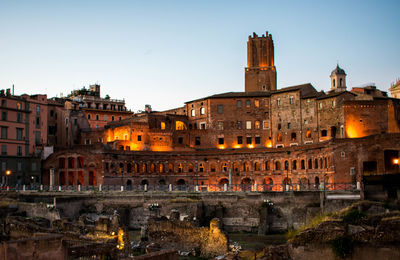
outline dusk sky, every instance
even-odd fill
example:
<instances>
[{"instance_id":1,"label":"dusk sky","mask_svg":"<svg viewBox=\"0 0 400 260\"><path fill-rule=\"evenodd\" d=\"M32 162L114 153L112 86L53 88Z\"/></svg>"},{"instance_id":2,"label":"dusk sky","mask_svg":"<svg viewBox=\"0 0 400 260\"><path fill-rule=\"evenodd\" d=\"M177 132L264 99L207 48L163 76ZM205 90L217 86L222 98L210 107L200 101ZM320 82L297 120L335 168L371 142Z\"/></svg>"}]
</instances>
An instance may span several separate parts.
<instances>
[{"instance_id":1,"label":"dusk sky","mask_svg":"<svg viewBox=\"0 0 400 260\"><path fill-rule=\"evenodd\" d=\"M0 0L0 89L6 89L15 84L15 95L45 93L50 97L66 95L74 89L96 83L102 86L102 97L107 94L116 99L125 99L127 107L134 111L143 110L145 104L151 104L154 110L162 110L182 106L184 102L214 94L232 91L244 91L244 69L247 59L246 47L248 36L254 32L261 36L266 31L272 34L275 46L275 63L277 70L278 88L310 82L318 90L328 90L330 86L329 74L338 63L347 72L347 89L367 83L374 82L378 88L387 91L391 83L400 77L400 1L284 1L164 1L83 1L16 1Z\"/></svg>"}]
</instances>

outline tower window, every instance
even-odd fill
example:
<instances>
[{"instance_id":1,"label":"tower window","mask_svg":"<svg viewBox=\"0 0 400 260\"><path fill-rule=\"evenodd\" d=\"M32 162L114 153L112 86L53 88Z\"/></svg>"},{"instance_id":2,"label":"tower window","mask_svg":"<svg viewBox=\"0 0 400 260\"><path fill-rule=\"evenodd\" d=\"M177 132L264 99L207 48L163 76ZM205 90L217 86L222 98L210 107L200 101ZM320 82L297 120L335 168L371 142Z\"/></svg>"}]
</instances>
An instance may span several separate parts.
<instances>
[{"instance_id":1,"label":"tower window","mask_svg":"<svg viewBox=\"0 0 400 260\"><path fill-rule=\"evenodd\" d=\"M343 79L340 79L340 87L344 86L343 85Z\"/></svg>"},{"instance_id":2,"label":"tower window","mask_svg":"<svg viewBox=\"0 0 400 260\"><path fill-rule=\"evenodd\" d=\"M337 80L333 79L333 87L336 87L336 81Z\"/></svg>"},{"instance_id":3,"label":"tower window","mask_svg":"<svg viewBox=\"0 0 400 260\"><path fill-rule=\"evenodd\" d=\"M218 114L222 114L223 112L223 106L224 105L221 104L217 105L217 110Z\"/></svg>"}]
</instances>

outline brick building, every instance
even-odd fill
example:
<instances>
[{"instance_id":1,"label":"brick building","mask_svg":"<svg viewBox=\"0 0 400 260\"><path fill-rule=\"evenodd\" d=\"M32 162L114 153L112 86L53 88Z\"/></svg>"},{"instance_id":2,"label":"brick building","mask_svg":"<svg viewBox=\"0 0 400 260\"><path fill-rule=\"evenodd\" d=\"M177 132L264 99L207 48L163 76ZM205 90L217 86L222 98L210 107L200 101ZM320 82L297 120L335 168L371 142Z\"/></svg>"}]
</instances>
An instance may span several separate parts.
<instances>
[{"instance_id":1,"label":"brick building","mask_svg":"<svg viewBox=\"0 0 400 260\"><path fill-rule=\"evenodd\" d=\"M380 174L392 171L393 165L392 159L399 157L400 144L389 139L398 140L400 131L400 100L387 97L385 93L371 86L359 87L347 92L345 71L337 65L330 75L331 90L326 93L316 90L310 83L277 89L272 37L268 33L260 37L254 34L248 41L248 62L245 72L245 91L218 94L186 102L183 107L161 112L149 112L136 115L131 118L104 125L104 129L83 132L79 143L95 145L96 149L82 147L54 154L45 163L44 176L49 176L50 169L55 169L55 183L91 185L95 182L79 180L96 179L95 183L119 185L146 184L156 185L169 184L255 184L289 184L318 186L321 181L333 184L361 181L365 172ZM67 161L69 157L97 163L87 170L84 162L79 169L75 165L70 169L60 162ZM367 148L375 142L380 142L375 150Z\"/></svg>"},{"instance_id":2,"label":"brick building","mask_svg":"<svg viewBox=\"0 0 400 260\"><path fill-rule=\"evenodd\" d=\"M1 133L0 143L1 147L1 153L0 157L1 167L1 186L20 184L29 184L40 183L41 179L41 160L44 147L47 143L47 95L34 95L30 96L25 94L20 96L13 95L10 89L0 91L1 113L1 119L0 123Z\"/></svg>"}]
</instances>

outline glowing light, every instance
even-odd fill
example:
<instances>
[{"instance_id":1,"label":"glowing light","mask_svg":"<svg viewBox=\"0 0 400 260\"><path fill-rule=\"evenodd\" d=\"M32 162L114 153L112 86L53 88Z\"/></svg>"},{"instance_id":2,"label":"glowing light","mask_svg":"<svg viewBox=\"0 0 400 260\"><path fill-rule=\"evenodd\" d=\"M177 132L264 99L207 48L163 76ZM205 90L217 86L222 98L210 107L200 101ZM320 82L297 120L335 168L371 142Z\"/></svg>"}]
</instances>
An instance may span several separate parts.
<instances>
[{"instance_id":1,"label":"glowing light","mask_svg":"<svg viewBox=\"0 0 400 260\"><path fill-rule=\"evenodd\" d=\"M11 170L6 170L5 173L7 176L10 175L11 175Z\"/></svg>"},{"instance_id":2,"label":"glowing light","mask_svg":"<svg viewBox=\"0 0 400 260\"><path fill-rule=\"evenodd\" d=\"M121 250L124 248L124 233L122 229L119 229L118 234L118 243L117 247L120 251Z\"/></svg>"},{"instance_id":3,"label":"glowing light","mask_svg":"<svg viewBox=\"0 0 400 260\"><path fill-rule=\"evenodd\" d=\"M397 158L393 160L393 163L399 165L400 162L398 158Z\"/></svg>"},{"instance_id":4,"label":"glowing light","mask_svg":"<svg viewBox=\"0 0 400 260\"><path fill-rule=\"evenodd\" d=\"M218 145L218 149L225 149L225 146L224 145L220 145L219 147Z\"/></svg>"},{"instance_id":5,"label":"glowing light","mask_svg":"<svg viewBox=\"0 0 400 260\"><path fill-rule=\"evenodd\" d=\"M253 144L249 144L248 147L249 148L254 148L254 145Z\"/></svg>"},{"instance_id":6,"label":"glowing light","mask_svg":"<svg viewBox=\"0 0 400 260\"><path fill-rule=\"evenodd\" d=\"M235 147L233 148L237 149L242 148L242 146L238 144L233 146Z\"/></svg>"},{"instance_id":7,"label":"glowing light","mask_svg":"<svg viewBox=\"0 0 400 260\"><path fill-rule=\"evenodd\" d=\"M269 140L266 142L266 147L271 148L272 146L272 142L273 141Z\"/></svg>"}]
</instances>

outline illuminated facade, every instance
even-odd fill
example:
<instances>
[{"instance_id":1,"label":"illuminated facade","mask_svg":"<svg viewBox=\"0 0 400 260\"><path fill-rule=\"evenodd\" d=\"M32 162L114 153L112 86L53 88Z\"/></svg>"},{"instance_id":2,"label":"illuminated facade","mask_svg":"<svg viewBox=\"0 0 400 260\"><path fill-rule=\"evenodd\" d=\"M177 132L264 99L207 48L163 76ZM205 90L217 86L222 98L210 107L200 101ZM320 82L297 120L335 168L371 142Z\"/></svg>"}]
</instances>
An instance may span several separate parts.
<instances>
[{"instance_id":1,"label":"illuminated facade","mask_svg":"<svg viewBox=\"0 0 400 260\"><path fill-rule=\"evenodd\" d=\"M228 181L228 172L232 173L232 184L279 184L318 185L323 180L329 183L353 183L360 182L364 173L382 174L390 169L390 162L399 157L400 142L392 143L389 138L400 139L400 100L387 97L386 93L371 86L359 87L347 92L345 71L338 66L330 74L331 90L327 93L318 91L310 84L306 84L276 89L276 73L273 57L273 44L271 35L259 37L255 35L248 40L248 65L246 72L245 92L231 92L214 95L186 102L183 107L160 112L146 112L127 119L105 125L103 129L82 131L80 143L84 145L97 145L96 160L103 162L94 169L97 184L128 185L139 185L190 184L201 185L224 184ZM53 155L46 163L46 171L53 167L59 173L58 158L70 156L61 151ZM382 145L373 150L356 146L373 145L376 135ZM74 177L69 184L76 185L80 177ZM81 176L91 176L83 167ZM81 148L82 157L86 157L86 148ZM393 151L390 156L385 154L386 150ZM85 186L91 182L79 182Z\"/></svg>"}]
</instances>

